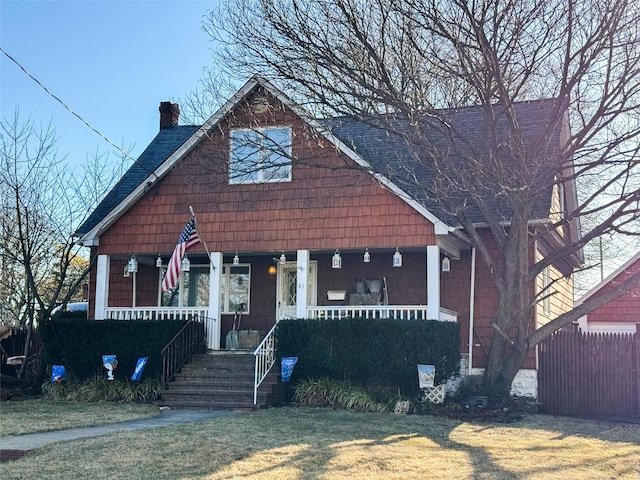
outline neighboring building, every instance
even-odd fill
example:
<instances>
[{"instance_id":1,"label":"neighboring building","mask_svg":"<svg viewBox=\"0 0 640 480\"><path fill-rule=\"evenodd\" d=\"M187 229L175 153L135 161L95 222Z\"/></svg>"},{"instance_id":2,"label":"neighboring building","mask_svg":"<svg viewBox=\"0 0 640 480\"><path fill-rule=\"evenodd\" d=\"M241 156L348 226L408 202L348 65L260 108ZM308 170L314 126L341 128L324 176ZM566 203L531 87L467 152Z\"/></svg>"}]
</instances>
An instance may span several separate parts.
<instances>
[{"instance_id":1,"label":"neighboring building","mask_svg":"<svg viewBox=\"0 0 640 480\"><path fill-rule=\"evenodd\" d=\"M339 118L318 123L267 81L255 78L250 81L202 126L178 126L179 106L164 102L160 105L160 133L77 232L83 245L90 247L98 260L90 282L89 316L97 318L175 318L196 314L208 317L207 332L209 349L221 349L237 308L243 309L240 328L258 330L264 335L279 318L336 318L352 315L456 321L461 325L462 355L473 357L467 369L483 368L494 331L491 325L498 298L487 268L476 256L469 240L456 221L423 189L406 186L397 172L406 170L412 152L405 142L362 123ZM206 244L189 251L190 270L181 274L177 289L161 292L161 279L180 233L191 215L191 205L196 215L199 234ZM537 288L556 278L555 293L540 306L532 322L543 323L572 306L572 271L580 259L571 257L548 269ZM538 225L574 206L576 195L573 182L547 194L538 207ZM521 103L516 107L533 130L547 127L545 111L551 101ZM482 134L481 111L471 108L450 112L450 121L464 124L472 134ZM578 233L573 223L560 235L543 237L530 253L537 258ZM524 364L535 384L536 359L533 354ZM418 167L411 174L429 183L429 172ZM567 133L565 124L557 126L557 149ZM478 212L468 212L474 222L483 222ZM369 166L388 174L371 174ZM129 269L128 262L135 257L136 265Z\"/></svg>"},{"instance_id":2,"label":"neighboring building","mask_svg":"<svg viewBox=\"0 0 640 480\"><path fill-rule=\"evenodd\" d=\"M578 326L582 332L607 333L636 333L636 324L640 324L640 284L621 296L581 317L578 322ZM640 268L640 253L638 253L576 301L577 306L589 298L597 294L603 293L613 288L630 275L636 273Z\"/></svg>"}]
</instances>

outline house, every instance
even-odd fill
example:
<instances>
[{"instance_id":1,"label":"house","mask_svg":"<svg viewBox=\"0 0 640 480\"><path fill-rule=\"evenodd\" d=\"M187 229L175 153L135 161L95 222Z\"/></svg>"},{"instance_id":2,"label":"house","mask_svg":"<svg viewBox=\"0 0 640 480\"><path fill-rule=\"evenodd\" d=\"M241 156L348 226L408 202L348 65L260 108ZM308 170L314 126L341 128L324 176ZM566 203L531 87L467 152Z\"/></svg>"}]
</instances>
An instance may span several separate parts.
<instances>
[{"instance_id":1,"label":"house","mask_svg":"<svg viewBox=\"0 0 640 480\"><path fill-rule=\"evenodd\" d=\"M606 333L636 333L636 324L640 324L640 286L636 286L621 296L592 311L578 320L578 328L583 332ZM581 304L589 298L607 291L614 287L630 275L637 272L640 268L640 253L638 253L613 272L576 301L577 306Z\"/></svg>"},{"instance_id":2,"label":"house","mask_svg":"<svg viewBox=\"0 0 640 480\"><path fill-rule=\"evenodd\" d=\"M247 83L202 126L178 126L179 106L164 101L160 107L160 132L77 232L80 240L98 259L90 280L89 317L100 318L184 318L195 313L207 318L207 345L212 350L224 349L227 332L232 328L236 312L241 311L240 328L256 330L264 337L280 318L340 318L348 316L430 319L460 322L462 351L466 372L473 373L484 367L494 330L491 325L498 299L487 268L476 257L472 243L453 217L421 188L412 188L395 173L406 170L401 162L410 147L379 129L347 119L317 121L267 81L256 77ZM545 299L531 322L541 323L572 306L571 274L576 259L566 259L544 273L538 289L553 284L557 294ZM204 242L188 252L189 270L182 272L177 288L161 292L161 281L177 239L191 215L191 206L196 217L198 234ZM540 207L540 219L559 214L575 202L575 188L570 183L549 193ZM541 101L517 105L533 128L543 128L545 103ZM523 370L521 392L535 395L535 355L530 356ZM477 108L451 112L452 122L466 122L471 132L481 122ZM547 237L537 243L532 255L547 255L562 238ZM558 146L566 136L566 125L557 126ZM410 173L429 182L428 172L415 171ZM577 235L570 223L565 235Z\"/></svg>"}]
</instances>

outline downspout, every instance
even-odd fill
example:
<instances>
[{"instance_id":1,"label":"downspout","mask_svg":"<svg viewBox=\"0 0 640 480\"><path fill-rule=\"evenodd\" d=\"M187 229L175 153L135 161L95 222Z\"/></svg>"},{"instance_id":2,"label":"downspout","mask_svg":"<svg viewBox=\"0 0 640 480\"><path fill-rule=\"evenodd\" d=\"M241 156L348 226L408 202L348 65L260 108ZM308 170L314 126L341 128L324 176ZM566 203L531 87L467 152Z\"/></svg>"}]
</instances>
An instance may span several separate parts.
<instances>
[{"instance_id":1,"label":"downspout","mask_svg":"<svg viewBox=\"0 0 640 480\"><path fill-rule=\"evenodd\" d=\"M468 352L469 356L468 363L468 375L472 375L473 351L474 327L474 308L475 286L475 271L476 247L472 247L471 252L471 264L470 287L469 316L469 323Z\"/></svg>"}]
</instances>

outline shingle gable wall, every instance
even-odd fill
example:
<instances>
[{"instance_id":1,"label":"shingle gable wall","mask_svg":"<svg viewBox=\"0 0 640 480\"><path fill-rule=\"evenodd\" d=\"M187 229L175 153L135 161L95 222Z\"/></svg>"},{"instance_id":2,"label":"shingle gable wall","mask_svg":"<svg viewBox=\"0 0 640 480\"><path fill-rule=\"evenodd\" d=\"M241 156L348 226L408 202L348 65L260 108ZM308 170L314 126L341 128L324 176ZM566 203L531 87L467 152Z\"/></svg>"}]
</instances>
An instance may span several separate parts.
<instances>
[{"instance_id":1,"label":"shingle gable wall","mask_svg":"<svg viewBox=\"0 0 640 480\"><path fill-rule=\"evenodd\" d=\"M210 251L272 251L306 249L334 249L396 247L435 244L433 225L393 193L379 186L368 173L358 169L324 139L319 140L297 116L271 98L272 108L259 115L250 115L247 106L240 105L170 171L157 186L151 189L106 232L100 238L100 253L111 254L134 250L140 253L170 253L189 215L189 206L193 206L197 216L200 233L207 243ZM229 148L229 126L249 126L288 125L293 127L293 154L302 160L293 166L292 182L261 184L229 185L226 170Z\"/></svg>"}]
</instances>

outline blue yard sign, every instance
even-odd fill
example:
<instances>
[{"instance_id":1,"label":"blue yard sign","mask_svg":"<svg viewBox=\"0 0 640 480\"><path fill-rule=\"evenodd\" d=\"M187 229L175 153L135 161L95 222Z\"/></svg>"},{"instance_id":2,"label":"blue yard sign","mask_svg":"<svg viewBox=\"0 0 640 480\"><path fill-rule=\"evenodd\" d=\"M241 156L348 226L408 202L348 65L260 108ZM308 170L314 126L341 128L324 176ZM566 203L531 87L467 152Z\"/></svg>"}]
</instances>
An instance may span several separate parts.
<instances>
[{"instance_id":1,"label":"blue yard sign","mask_svg":"<svg viewBox=\"0 0 640 480\"><path fill-rule=\"evenodd\" d=\"M288 382L290 379L295 365L299 357L281 357L281 378L283 382Z\"/></svg>"}]
</instances>

